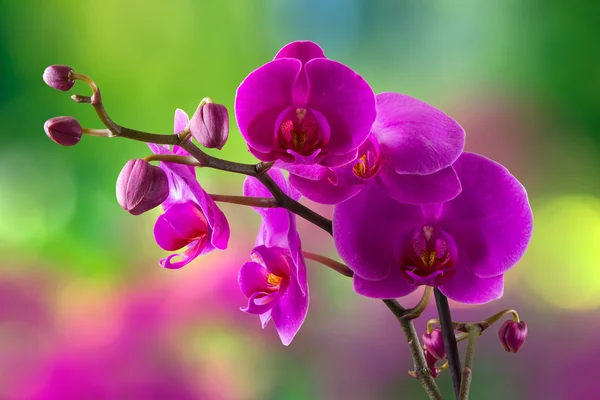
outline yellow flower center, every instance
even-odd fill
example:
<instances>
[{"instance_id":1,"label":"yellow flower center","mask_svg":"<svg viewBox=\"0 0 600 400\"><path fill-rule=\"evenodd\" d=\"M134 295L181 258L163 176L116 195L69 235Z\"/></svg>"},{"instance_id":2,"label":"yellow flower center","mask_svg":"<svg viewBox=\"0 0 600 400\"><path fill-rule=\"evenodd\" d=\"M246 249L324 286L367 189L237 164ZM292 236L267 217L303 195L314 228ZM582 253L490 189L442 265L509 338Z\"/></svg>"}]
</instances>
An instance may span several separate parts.
<instances>
[{"instance_id":1,"label":"yellow flower center","mask_svg":"<svg viewBox=\"0 0 600 400\"><path fill-rule=\"evenodd\" d=\"M269 273L267 277L267 282L271 285L275 286L279 286L281 282L282 279L283 278L272 273Z\"/></svg>"}]
</instances>

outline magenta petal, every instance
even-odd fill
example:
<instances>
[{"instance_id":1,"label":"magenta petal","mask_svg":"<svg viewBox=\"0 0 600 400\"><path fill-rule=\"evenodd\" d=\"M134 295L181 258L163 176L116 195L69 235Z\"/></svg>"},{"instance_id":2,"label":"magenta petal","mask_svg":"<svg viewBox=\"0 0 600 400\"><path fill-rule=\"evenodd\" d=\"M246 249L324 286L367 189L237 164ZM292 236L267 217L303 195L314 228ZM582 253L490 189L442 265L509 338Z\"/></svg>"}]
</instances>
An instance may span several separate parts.
<instances>
[{"instance_id":1,"label":"magenta petal","mask_svg":"<svg viewBox=\"0 0 600 400\"><path fill-rule=\"evenodd\" d=\"M278 302L277 298L280 296L280 291L270 293L258 292L252 294L249 298L247 307L242 307L241 310L248 313L253 314L262 314L269 311L272 311L273 308Z\"/></svg>"},{"instance_id":2,"label":"magenta petal","mask_svg":"<svg viewBox=\"0 0 600 400\"><path fill-rule=\"evenodd\" d=\"M289 224L290 228L288 231L287 237L290 253L295 269L290 271L290 275L292 279L296 279L298 282L303 295L308 295L307 273L306 262L302 250L300 237L297 231L296 220L295 214L289 212Z\"/></svg>"},{"instance_id":3,"label":"magenta petal","mask_svg":"<svg viewBox=\"0 0 600 400\"><path fill-rule=\"evenodd\" d=\"M375 98L373 91L362 77L352 70L341 63L322 58L316 58L306 62L305 69L309 84L308 106L312 109L319 111L326 117L330 127L331 135L330 140L325 149L330 153L337 154L345 154L359 147L368 136L376 115Z\"/></svg>"},{"instance_id":4,"label":"magenta petal","mask_svg":"<svg viewBox=\"0 0 600 400\"><path fill-rule=\"evenodd\" d=\"M320 46L313 42L309 41L295 41L284 46L276 55L274 59L285 58L294 58L300 60L304 64L308 61L314 58L325 58L324 52Z\"/></svg>"},{"instance_id":5,"label":"magenta petal","mask_svg":"<svg viewBox=\"0 0 600 400\"><path fill-rule=\"evenodd\" d=\"M410 283L402 274L399 266L396 266L396 268L392 268L389 275L384 279L375 281L371 280L366 280L355 274L353 278L354 289L357 293L368 297L380 299L388 299L400 297L407 295L416 290L418 286Z\"/></svg>"},{"instance_id":6,"label":"magenta petal","mask_svg":"<svg viewBox=\"0 0 600 400\"><path fill-rule=\"evenodd\" d=\"M162 205L166 207L180 202L191 201L198 204L212 230L212 234L210 240L214 247L222 250L226 249L230 235L230 230L229 225L225 216L212 199L201 187L194 175L190 173L189 169L184 165L172 163L161 163L160 166L167 172L170 192L169 197Z\"/></svg>"},{"instance_id":7,"label":"magenta petal","mask_svg":"<svg viewBox=\"0 0 600 400\"><path fill-rule=\"evenodd\" d=\"M465 132L459 124L447 115L426 103L406 95L395 93L382 93L377 95L378 114L372 130L381 147L381 151L393 164L395 170L400 173L417 174L430 174L449 166L457 159L463 150L465 139Z\"/></svg>"},{"instance_id":8,"label":"magenta petal","mask_svg":"<svg viewBox=\"0 0 600 400\"><path fill-rule=\"evenodd\" d=\"M200 255L212 249L212 247L209 243L207 246L205 238L202 238L191 243L187 249L181 254L173 254L159 261L159 266L169 269L178 269L188 264ZM172 259L179 256L182 258L178 261L173 262Z\"/></svg>"},{"instance_id":9,"label":"magenta petal","mask_svg":"<svg viewBox=\"0 0 600 400\"><path fill-rule=\"evenodd\" d=\"M189 118L187 113L186 113L182 110L178 108L177 108L175 112L174 121L174 132L177 133L181 131L186 128L186 127L189 122Z\"/></svg>"},{"instance_id":10,"label":"magenta petal","mask_svg":"<svg viewBox=\"0 0 600 400\"><path fill-rule=\"evenodd\" d=\"M285 58L275 60L260 67L248 75L237 90L235 102L235 114L240 131L250 146L260 152L268 152L273 150L274 144L273 133L276 120L280 112L291 105L293 86L302 67L301 61L294 59Z\"/></svg>"},{"instance_id":11,"label":"magenta petal","mask_svg":"<svg viewBox=\"0 0 600 400\"><path fill-rule=\"evenodd\" d=\"M331 171L329 169L319 165L313 165L297 164L285 163L281 161L277 161L274 165L274 167L286 170L295 175L312 180L318 180L326 178L332 175Z\"/></svg>"},{"instance_id":12,"label":"magenta petal","mask_svg":"<svg viewBox=\"0 0 600 400\"><path fill-rule=\"evenodd\" d=\"M465 152L456 162L454 166L462 184L462 192L453 200L444 204L440 218L440 223L454 238L459 249L459 259L456 265L457 270L462 268L462 260L465 254L469 261L469 267L477 277L486 278L500 275L512 267L523 255L531 237L533 226L533 217L525 189L519 182L505 167L482 156Z\"/></svg>"},{"instance_id":13,"label":"magenta petal","mask_svg":"<svg viewBox=\"0 0 600 400\"><path fill-rule=\"evenodd\" d=\"M208 225L203 213L195 203L190 201L183 203L175 204L168 208L157 220L154 227L155 240L160 247L168 251L175 251L187 245L192 241L209 234L209 230Z\"/></svg>"},{"instance_id":14,"label":"magenta petal","mask_svg":"<svg viewBox=\"0 0 600 400\"><path fill-rule=\"evenodd\" d=\"M447 280L443 285L439 286L440 291L445 294L448 298L462 303L473 304L483 304L499 298L503 296L504 279L503 275L487 278L482 278L475 276L465 264L465 257L461 257L464 252L462 247L460 250L456 271L453 277Z\"/></svg>"},{"instance_id":15,"label":"magenta petal","mask_svg":"<svg viewBox=\"0 0 600 400\"><path fill-rule=\"evenodd\" d=\"M399 203L387 195L384 190L371 181L356 195L348 200L335 206L333 220L333 234L336 247L340 256L353 271L364 279L371 280L381 280L387 277L393 269L400 267L394 255L394 250L403 236L408 235L417 227L424 223L421 207Z\"/></svg>"},{"instance_id":16,"label":"magenta petal","mask_svg":"<svg viewBox=\"0 0 600 400\"><path fill-rule=\"evenodd\" d=\"M358 153L356 149L348 153L342 154L327 154L323 155L323 160L319 160L319 157L317 157L317 161L321 163L322 166L333 168L342 166L347 164L355 160L356 160Z\"/></svg>"},{"instance_id":17,"label":"magenta petal","mask_svg":"<svg viewBox=\"0 0 600 400\"><path fill-rule=\"evenodd\" d=\"M258 258L262 261L261 263L266 267L267 271L281 277L286 277L290 276L290 269L288 261L289 259L282 248L276 247L256 246L253 251L253 256Z\"/></svg>"},{"instance_id":18,"label":"magenta petal","mask_svg":"<svg viewBox=\"0 0 600 400\"><path fill-rule=\"evenodd\" d=\"M393 198L402 203L424 205L440 203L453 199L461 192L461 183L455 171L452 166L443 169L429 175L401 174L394 171L386 165L380 172L376 180L386 191Z\"/></svg>"},{"instance_id":19,"label":"magenta petal","mask_svg":"<svg viewBox=\"0 0 600 400\"><path fill-rule=\"evenodd\" d=\"M248 297L252 296L255 292L270 292L268 282L268 277L269 273L265 267L255 262L246 262L241 268L238 275L238 282L242 293Z\"/></svg>"},{"instance_id":20,"label":"magenta petal","mask_svg":"<svg viewBox=\"0 0 600 400\"><path fill-rule=\"evenodd\" d=\"M289 345L300 328L304 321L307 314L309 301L308 293L304 294L300 287L299 283L295 280L291 280L287 288L276 304L272 309L271 316L282 342L285 346Z\"/></svg>"},{"instance_id":21,"label":"magenta petal","mask_svg":"<svg viewBox=\"0 0 600 400\"><path fill-rule=\"evenodd\" d=\"M357 185L339 186L335 185L327 178L316 180L311 180L292 174L290 174L289 182L303 195L313 201L324 204L337 204L346 200L358 193L361 189L363 185Z\"/></svg>"},{"instance_id":22,"label":"magenta petal","mask_svg":"<svg viewBox=\"0 0 600 400\"><path fill-rule=\"evenodd\" d=\"M255 207L254 210L261 215L263 219L260 236L262 240L259 244L263 244L269 247L278 247L287 248L287 242L286 238L289 228L289 211L282 208L261 208ZM271 193L265 187L258 179L251 177L247 177L244 182L243 192L245 196L254 197L272 197ZM296 200L299 198L298 192L290 187L281 170L272 168L268 172L269 175L280 188L288 195Z\"/></svg>"}]
</instances>

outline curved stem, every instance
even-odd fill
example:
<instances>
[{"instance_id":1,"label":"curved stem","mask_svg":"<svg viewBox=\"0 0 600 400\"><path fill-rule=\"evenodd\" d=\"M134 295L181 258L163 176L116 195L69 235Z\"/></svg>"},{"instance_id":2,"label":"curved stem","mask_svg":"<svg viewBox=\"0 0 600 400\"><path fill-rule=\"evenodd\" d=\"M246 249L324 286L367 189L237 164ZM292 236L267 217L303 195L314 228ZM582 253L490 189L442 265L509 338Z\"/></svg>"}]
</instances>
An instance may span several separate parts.
<instances>
[{"instance_id":1,"label":"curved stem","mask_svg":"<svg viewBox=\"0 0 600 400\"><path fill-rule=\"evenodd\" d=\"M353 277L353 271L351 270L344 264L322 255L317 254L305 251L302 252L305 258L318 262L345 276L349 277Z\"/></svg>"},{"instance_id":2,"label":"curved stem","mask_svg":"<svg viewBox=\"0 0 600 400\"><path fill-rule=\"evenodd\" d=\"M429 303L431 296L433 292L433 287L426 286L421 298L419 302L412 308L408 310L403 317L405 319L414 319L420 316L425 310Z\"/></svg>"},{"instance_id":3,"label":"curved stem","mask_svg":"<svg viewBox=\"0 0 600 400\"><path fill-rule=\"evenodd\" d=\"M468 400L469 396L470 386L472 378L472 371L474 359L475 347L477 341L482 331L482 327L478 324L468 324L467 331L468 329L468 341L465 358L465 361L461 379L461 384L459 396L459 400Z\"/></svg>"},{"instance_id":4,"label":"curved stem","mask_svg":"<svg viewBox=\"0 0 600 400\"><path fill-rule=\"evenodd\" d=\"M461 377L461 370L460 361L455 334L448 301L445 295L440 292L438 288L435 288L434 291L440 322L443 339L453 383L454 390L456 398L458 399L460 389Z\"/></svg>"},{"instance_id":5,"label":"curved stem","mask_svg":"<svg viewBox=\"0 0 600 400\"><path fill-rule=\"evenodd\" d=\"M144 158L144 160L149 162L152 161L161 161L187 165L194 166L201 166L198 161L194 158L190 156L183 156L171 154L152 154Z\"/></svg>"},{"instance_id":6,"label":"curved stem","mask_svg":"<svg viewBox=\"0 0 600 400\"><path fill-rule=\"evenodd\" d=\"M414 367L414 376L421 384L431 400L443 400L443 397L434 379L431 375L425 359L423 351L415 328L412 320L403 318L407 311L396 300L390 299L382 300L386 305L394 314L397 318L405 335L413 359Z\"/></svg>"},{"instance_id":7,"label":"curved stem","mask_svg":"<svg viewBox=\"0 0 600 400\"><path fill-rule=\"evenodd\" d=\"M267 197L258 197L238 196L230 195L212 194L208 195L215 201L228 203L247 206L263 208L274 208L279 207L278 201L273 198Z\"/></svg>"}]
</instances>

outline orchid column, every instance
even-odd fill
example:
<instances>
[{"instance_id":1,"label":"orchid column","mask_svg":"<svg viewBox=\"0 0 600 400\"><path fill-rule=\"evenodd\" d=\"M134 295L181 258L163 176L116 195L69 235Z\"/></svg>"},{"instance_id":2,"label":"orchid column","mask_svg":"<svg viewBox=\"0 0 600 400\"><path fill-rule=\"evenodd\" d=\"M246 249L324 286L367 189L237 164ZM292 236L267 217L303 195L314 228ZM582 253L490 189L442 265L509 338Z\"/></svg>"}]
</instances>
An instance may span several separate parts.
<instances>
[{"instance_id":1,"label":"orchid column","mask_svg":"<svg viewBox=\"0 0 600 400\"><path fill-rule=\"evenodd\" d=\"M412 354L414 375L431 399L443 399L435 379L449 364L457 398L467 399L473 372L474 346L480 334L509 313L514 317L502 325L499 335L503 348L516 353L525 341L527 327L514 310L503 310L481 322L452 322L446 296L461 303L482 304L503 296L503 274L520 260L532 234L532 214L524 187L504 167L480 155L464 153L465 131L450 116L419 100L400 93L374 94L367 82L349 67L327 58L316 43L301 41L285 45L271 61L251 72L239 86L235 99L235 119L250 152L261 161L256 164L243 164L207 155L199 146L222 149L229 135L228 109L204 97L191 119L181 110L176 110L174 134L154 134L119 126L106 114L99 88L93 80L66 66L51 66L43 73L47 85L66 92L80 79L92 89L92 96L72 95L72 100L93 106L105 128L83 128L73 117L55 117L43 125L48 136L59 145L73 146L85 136L122 137L148 143L152 154L127 162L117 180L117 203L135 216L161 205L163 210L153 227L156 244L166 251L178 252L159 260L160 267L180 269L207 252L227 249L230 227L217 202L227 202L251 207L263 217L253 250L239 272L239 287L249 300L241 310L258 316L264 328L272 321L284 345L289 345L308 316L309 300L306 259L311 259L352 279L356 294L381 299L398 319ZM195 168L211 168L247 175L242 196L206 193L196 178ZM343 263L304 249L295 223L298 215L331 234ZM441 319L428 321L421 346L413 321L424 311L434 290ZM300 203L302 196L334 207L333 222ZM425 285L422 299L413 308L402 307L396 299L404 296ZM456 343L468 339L464 366L461 370Z\"/></svg>"}]
</instances>

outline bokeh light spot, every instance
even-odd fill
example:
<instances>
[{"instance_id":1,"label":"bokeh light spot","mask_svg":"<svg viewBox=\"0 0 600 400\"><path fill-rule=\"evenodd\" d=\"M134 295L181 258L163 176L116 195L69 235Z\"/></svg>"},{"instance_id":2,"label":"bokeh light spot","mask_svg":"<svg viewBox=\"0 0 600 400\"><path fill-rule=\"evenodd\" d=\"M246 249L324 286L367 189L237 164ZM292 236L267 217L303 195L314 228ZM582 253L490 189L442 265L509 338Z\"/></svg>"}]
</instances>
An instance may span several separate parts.
<instances>
[{"instance_id":1,"label":"bokeh light spot","mask_svg":"<svg viewBox=\"0 0 600 400\"><path fill-rule=\"evenodd\" d=\"M518 269L523 273L534 294L559 308L572 309L590 309L600 306L600 199L587 196L564 196L549 200L540 207L534 208L534 234L528 251L524 259L524 266Z\"/></svg>"}]
</instances>

